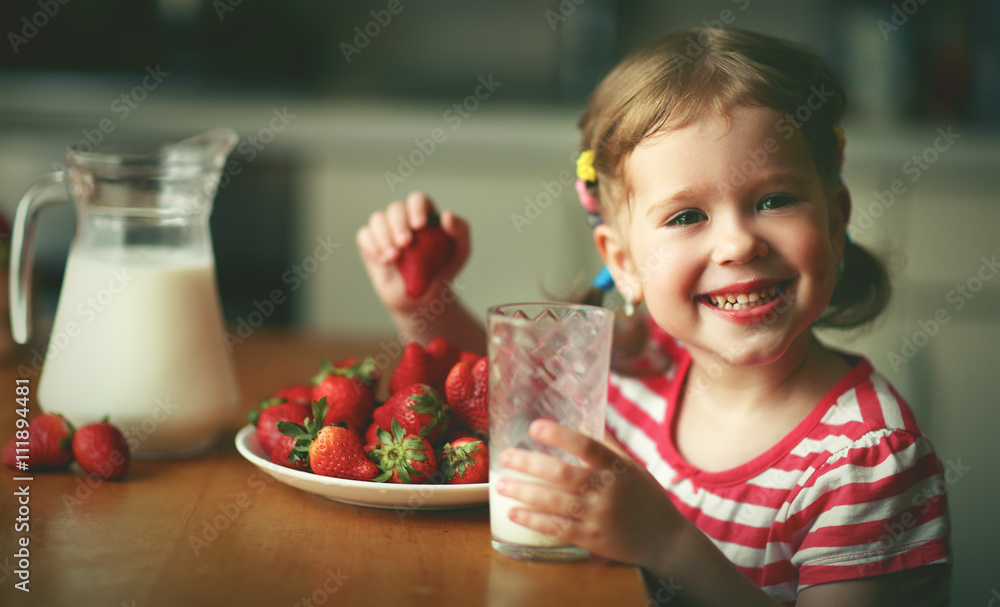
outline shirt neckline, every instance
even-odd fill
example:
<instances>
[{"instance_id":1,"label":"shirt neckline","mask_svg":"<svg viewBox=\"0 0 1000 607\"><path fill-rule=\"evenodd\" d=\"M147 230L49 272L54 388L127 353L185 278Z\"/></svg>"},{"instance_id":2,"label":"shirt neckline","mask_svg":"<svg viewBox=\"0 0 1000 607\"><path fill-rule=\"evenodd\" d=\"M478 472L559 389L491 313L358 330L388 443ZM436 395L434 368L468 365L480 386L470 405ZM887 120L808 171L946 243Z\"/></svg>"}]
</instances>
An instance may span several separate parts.
<instances>
[{"instance_id":1,"label":"shirt neckline","mask_svg":"<svg viewBox=\"0 0 1000 607\"><path fill-rule=\"evenodd\" d=\"M849 372L822 398L808 415L777 443L761 454L746 462L730 469L714 472L705 471L687 462L676 447L674 432L680 394L687 381L691 363L690 354L685 350L677 368L678 378L671 386L663 429L666 434L662 454L670 465L682 476L701 486L723 486L741 483L771 468L781 459L788 455L819 423L842 394L872 374L874 369L865 357L856 357L856 361Z\"/></svg>"}]
</instances>

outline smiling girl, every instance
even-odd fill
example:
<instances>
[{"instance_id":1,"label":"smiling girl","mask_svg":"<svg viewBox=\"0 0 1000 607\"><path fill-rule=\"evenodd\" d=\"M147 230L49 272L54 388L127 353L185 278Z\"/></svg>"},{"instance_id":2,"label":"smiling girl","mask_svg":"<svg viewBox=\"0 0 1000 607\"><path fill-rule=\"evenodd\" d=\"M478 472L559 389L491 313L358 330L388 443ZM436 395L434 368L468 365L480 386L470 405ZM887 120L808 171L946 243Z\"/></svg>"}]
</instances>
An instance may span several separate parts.
<instances>
[{"instance_id":1,"label":"smiling girl","mask_svg":"<svg viewBox=\"0 0 1000 607\"><path fill-rule=\"evenodd\" d=\"M615 560L639 565L647 573L655 599L693 605L946 605L951 562L944 490L938 460L906 403L867 360L826 347L812 333L816 326L855 327L871 321L885 306L889 289L878 263L846 235L851 199L839 176L845 140L837 124L844 109L843 89L819 57L776 39L741 31L706 29L678 33L641 49L624 60L595 90L581 124L584 151L578 166L580 201L590 214L595 243L629 310L642 301L648 313L646 346L627 365L632 372L611 374L607 428L616 441L603 443L543 420L532 425L533 437L579 457L579 466L542 454L510 449L502 464L546 482L500 480L496 490L525 504L510 511L511 520ZM357 239L375 287L405 332L407 308L423 304L401 298L401 280L391 269L398 251L425 222L431 202L420 193L374 214ZM412 337L425 342L437 334L461 334L484 345L483 333L474 319L458 304L429 331ZM446 213L442 225L468 250L467 228L461 219ZM465 254L437 279L454 277Z\"/></svg>"}]
</instances>

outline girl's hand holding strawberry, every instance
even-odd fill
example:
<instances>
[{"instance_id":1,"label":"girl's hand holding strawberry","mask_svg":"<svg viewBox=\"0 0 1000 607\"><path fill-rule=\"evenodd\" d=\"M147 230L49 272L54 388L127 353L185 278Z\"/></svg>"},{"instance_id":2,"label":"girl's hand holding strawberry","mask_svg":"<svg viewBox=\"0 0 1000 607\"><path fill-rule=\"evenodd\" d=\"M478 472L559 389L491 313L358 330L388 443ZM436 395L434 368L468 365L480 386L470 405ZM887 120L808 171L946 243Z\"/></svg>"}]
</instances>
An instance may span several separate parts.
<instances>
[{"instance_id":1,"label":"girl's hand holding strawberry","mask_svg":"<svg viewBox=\"0 0 1000 607\"><path fill-rule=\"evenodd\" d=\"M437 214L432 201L423 192L412 192L405 202L399 201L393 202L384 210L377 211L370 216L368 224L357 232L357 243L363 262L378 296L390 311L398 313L409 312L435 298L439 298L446 287L446 282L454 278L463 267L469 255L469 232L467 222L449 211L442 212L439 217L439 225L453 243L450 258L430 277L426 289L416 297L411 297L407 292L406 279L398 265L404 250L415 240L415 233L428 227L430 218Z\"/></svg>"},{"instance_id":2,"label":"girl's hand holding strawberry","mask_svg":"<svg viewBox=\"0 0 1000 607\"><path fill-rule=\"evenodd\" d=\"M412 192L405 202L397 201L371 215L368 224L359 229L356 239L361 258L378 297L389 311L396 326L412 340L426 346L434 337L443 337L460 349L483 354L486 346L485 332L479 319L468 312L458 301L458 289L451 282L459 273L469 257L470 247L469 227L465 220L449 211L438 213L429 197L421 192Z\"/></svg>"}]
</instances>

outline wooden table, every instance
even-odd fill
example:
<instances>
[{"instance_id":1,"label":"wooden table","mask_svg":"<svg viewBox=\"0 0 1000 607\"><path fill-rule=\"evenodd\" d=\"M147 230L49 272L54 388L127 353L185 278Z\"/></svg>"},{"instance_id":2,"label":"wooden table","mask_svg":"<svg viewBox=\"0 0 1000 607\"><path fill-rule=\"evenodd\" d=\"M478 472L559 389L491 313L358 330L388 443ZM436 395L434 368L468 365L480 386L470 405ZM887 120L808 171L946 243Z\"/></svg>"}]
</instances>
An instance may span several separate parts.
<instances>
[{"instance_id":1,"label":"wooden table","mask_svg":"<svg viewBox=\"0 0 1000 607\"><path fill-rule=\"evenodd\" d=\"M234 350L244 404L214 449L200 457L176 461L135 461L124 481L102 483L77 471L35 474L30 484L30 594L15 589L19 531L14 530L18 513L16 472L3 468L0 493L0 605L142 607L359 605L479 605L528 607L534 605L607 605L641 607L647 603L646 589L636 568L594 560L565 564L525 563L497 555L491 548L487 506L445 511L419 511L401 522L395 511L352 506L330 501L274 481L238 455L232 440L250 406L282 385L301 381L314 374L320 356L330 358L382 352L378 340L360 342L258 331ZM13 434L16 363L9 362L0 369L0 435L4 442ZM37 378L32 379L32 397L37 389Z\"/></svg>"}]
</instances>

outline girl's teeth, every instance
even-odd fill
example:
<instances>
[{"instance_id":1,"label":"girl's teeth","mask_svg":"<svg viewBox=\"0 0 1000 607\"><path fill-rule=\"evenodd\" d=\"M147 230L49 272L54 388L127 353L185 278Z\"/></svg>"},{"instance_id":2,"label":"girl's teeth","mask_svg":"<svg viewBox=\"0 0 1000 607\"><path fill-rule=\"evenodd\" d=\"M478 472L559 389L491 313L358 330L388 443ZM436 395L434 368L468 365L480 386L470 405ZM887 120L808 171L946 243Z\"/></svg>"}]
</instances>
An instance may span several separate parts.
<instances>
[{"instance_id":1,"label":"girl's teeth","mask_svg":"<svg viewBox=\"0 0 1000 607\"><path fill-rule=\"evenodd\" d=\"M751 309L767 303L777 295L779 289L778 285L773 285L753 292L727 295L708 295L709 299L713 305L721 309L734 310Z\"/></svg>"}]
</instances>

